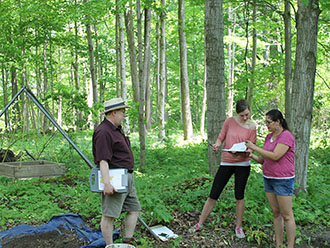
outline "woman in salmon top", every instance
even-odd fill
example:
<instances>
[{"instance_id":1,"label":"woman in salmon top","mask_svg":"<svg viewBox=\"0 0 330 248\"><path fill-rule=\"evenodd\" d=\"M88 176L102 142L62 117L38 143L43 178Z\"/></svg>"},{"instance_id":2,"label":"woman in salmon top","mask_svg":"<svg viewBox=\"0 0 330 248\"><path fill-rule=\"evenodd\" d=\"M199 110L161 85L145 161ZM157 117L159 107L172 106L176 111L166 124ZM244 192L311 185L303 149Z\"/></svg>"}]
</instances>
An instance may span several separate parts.
<instances>
[{"instance_id":1,"label":"woman in salmon top","mask_svg":"<svg viewBox=\"0 0 330 248\"><path fill-rule=\"evenodd\" d=\"M245 207L244 194L245 188L250 172L250 160L248 152L240 153L222 151L222 159L218 170L214 179L210 194L204 206L198 222L193 227L188 230L191 232L195 232L200 230L209 215L212 211L216 203L216 202L227 183L233 174L235 175L235 187L236 209L236 224L235 233L238 238L244 238L245 236L242 226L242 220ZM256 125L250 119L250 108L246 100L239 100L236 104L236 110L237 116L231 117L226 120L218 137L216 142L210 147L216 152L223 142L224 144L224 149L230 149L234 144L244 142L249 139L256 144Z\"/></svg>"},{"instance_id":2,"label":"woman in salmon top","mask_svg":"<svg viewBox=\"0 0 330 248\"><path fill-rule=\"evenodd\" d=\"M273 213L273 220L275 231L276 247L282 247L283 241L284 223L286 227L288 248L293 248L296 234L296 226L292 206L292 197L294 190L295 169L294 165L295 147L295 141L294 137L289 130L287 123L282 114L279 110L273 109L266 113L266 119L265 123L270 133L266 137L263 149L258 147L250 141L246 142L247 147L259 153L261 157L251 154L250 156L255 160L263 165L264 186L267 198Z\"/></svg>"}]
</instances>

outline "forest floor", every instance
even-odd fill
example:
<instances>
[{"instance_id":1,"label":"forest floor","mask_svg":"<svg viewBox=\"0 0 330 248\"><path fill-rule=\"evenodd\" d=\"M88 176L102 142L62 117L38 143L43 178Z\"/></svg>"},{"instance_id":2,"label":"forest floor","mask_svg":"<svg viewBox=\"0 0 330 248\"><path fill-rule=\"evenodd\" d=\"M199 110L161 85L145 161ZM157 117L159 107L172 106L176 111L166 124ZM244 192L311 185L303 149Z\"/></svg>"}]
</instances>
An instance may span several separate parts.
<instances>
[{"instance_id":1,"label":"forest floor","mask_svg":"<svg viewBox=\"0 0 330 248\"><path fill-rule=\"evenodd\" d=\"M222 229L216 226L213 226L206 224L202 231L194 234L192 234L187 231L193 224L198 217L200 213L196 211L193 213L174 213L174 218L172 222L163 224L180 236L178 238L172 241L163 242L155 240L153 236L143 227L141 223L138 223L135 236L136 241L133 245L137 247L150 247L142 245L139 241L140 237L138 236L143 236L143 240L153 243L152 247L158 247L162 248L169 247L187 247L191 248L196 247L219 247L247 248L258 247L275 247L273 242L259 244L255 241L248 242L247 238L243 239L236 238L234 232L234 225L228 225L226 229ZM29 235L20 237L2 246L4 248L34 248L38 247L43 248L78 248L89 244L79 239L74 231L62 229L62 235L55 231L34 235ZM295 245L296 248L311 247L315 248L330 247L330 228L323 228L316 233L306 229L302 235L306 235L306 240L302 240L299 245ZM265 240L272 240L273 233L271 230L268 236ZM213 220L211 216L209 220ZM119 243L118 239L115 243Z\"/></svg>"}]
</instances>

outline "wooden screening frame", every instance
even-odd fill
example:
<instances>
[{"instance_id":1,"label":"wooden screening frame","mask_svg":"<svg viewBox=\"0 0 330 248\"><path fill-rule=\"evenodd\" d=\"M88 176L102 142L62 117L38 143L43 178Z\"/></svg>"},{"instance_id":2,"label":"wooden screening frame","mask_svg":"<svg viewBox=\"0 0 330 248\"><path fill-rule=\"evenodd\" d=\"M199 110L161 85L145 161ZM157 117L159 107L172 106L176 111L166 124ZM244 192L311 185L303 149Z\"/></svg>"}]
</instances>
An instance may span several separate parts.
<instances>
[{"instance_id":1,"label":"wooden screening frame","mask_svg":"<svg viewBox=\"0 0 330 248\"><path fill-rule=\"evenodd\" d=\"M33 161L7 162L0 163L0 176L19 178L44 177L59 176L64 175L66 171L65 165L61 163L57 163L43 160L37 160ZM18 96L24 92L29 96L32 100L42 112L50 121L60 132L83 159L91 169L95 167L92 163L79 149L58 124L55 120L51 115L43 106L38 100L33 93L28 87L24 86L13 98L0 113L0 117L4 114L11 105L18 97Z\"/></svg>"}]
</instances>

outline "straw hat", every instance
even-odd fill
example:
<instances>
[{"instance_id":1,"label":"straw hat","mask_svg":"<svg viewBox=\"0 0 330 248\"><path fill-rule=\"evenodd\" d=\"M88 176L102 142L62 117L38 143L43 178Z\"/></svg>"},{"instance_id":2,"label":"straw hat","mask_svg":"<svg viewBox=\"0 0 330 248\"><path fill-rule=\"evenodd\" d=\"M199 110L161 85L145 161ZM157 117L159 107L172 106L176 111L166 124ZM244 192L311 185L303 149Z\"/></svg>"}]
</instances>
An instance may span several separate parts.
<instances>
[{"instance_id":1,"label":"straw hat","mask_svg":"<svg viewBox=\"0 0 330 248\"><path fill-rule=\"evenodd\" d=\"M104 104L104 114L105 114L111 111L124 108L129 108L129 106L127 106L122 98L114 98L107 101Z\"/></svg>"}]
</instances>

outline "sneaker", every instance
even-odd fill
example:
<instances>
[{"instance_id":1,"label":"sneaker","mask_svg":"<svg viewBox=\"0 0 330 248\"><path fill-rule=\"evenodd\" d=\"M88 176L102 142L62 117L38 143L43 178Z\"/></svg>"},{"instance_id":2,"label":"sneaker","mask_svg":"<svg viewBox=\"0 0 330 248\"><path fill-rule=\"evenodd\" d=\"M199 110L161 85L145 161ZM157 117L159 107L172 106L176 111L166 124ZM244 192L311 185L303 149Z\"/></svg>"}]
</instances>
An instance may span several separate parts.
<instances>
[{"instance_id":1,"label":"sneaker","mask_svg":"<svg viewBox=\"0 0 330 248\"><path fill-rule=\"evenodd\" d=\"M203 227L204 226L198 223L197 222L194 226L189 229L190 234L191 233L194 233L200 231Z\"/></svg>"},{"instance_id":2,"label":"sneaker","mask_svg":"<svg viewBox=\"0 0 330 248\"><path fill-rule=\"evenodd\" d=\"M236 237L239 238L245 238L245 235L242 227L236 227L235 229Z\"/></svg>"}]
</instances>

